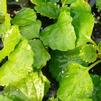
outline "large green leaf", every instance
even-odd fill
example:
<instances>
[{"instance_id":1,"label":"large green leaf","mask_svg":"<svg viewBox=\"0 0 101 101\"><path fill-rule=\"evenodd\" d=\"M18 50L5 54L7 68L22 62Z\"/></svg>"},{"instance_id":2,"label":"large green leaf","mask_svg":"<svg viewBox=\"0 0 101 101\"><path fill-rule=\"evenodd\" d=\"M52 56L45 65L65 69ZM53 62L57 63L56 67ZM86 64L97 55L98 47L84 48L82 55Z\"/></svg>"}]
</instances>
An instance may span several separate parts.
<instances>
[{"instance_id":1,"label":"large green leaf","mask_svg":"<svg viewBox=\"0 0 101 101\"><path fill-rule=\"evenodd\" d=\"M61 10L61 12L59 16L58 21L54 24L47 27L41 32L41 40L43 41L44 45L49 47L54 50L58 50L65 51L70 50L74 48L75 48L75 44L76 36L74 30L74 29L71 23L72 21L72 19L70 15L70 12L66 10Z\"/></svg>"},{"instance_id":2,"label":"large green leaf","mask_svg":"<svg viewBox=\"0 0 101 101\"><path fill-rule=\"evenodd\" d=\"M36 15L33 9L28 8L24 8L20 10L16 15L12 21L12 24L15 24L21 26L25 26L30 24L34 22L35 20L36 22Z\"/></svg>"},{"instance_id":3,"label":"large green leaf","mask_svg":"<svg viewBox=\"0 0 101 101\"><path fill-rule=\"evenodd\" d=\"M3 37L2 41L3 41L4 48L1 50L0 51L0 61L6 57L6 56L10 56L8 55L13 51L15 47L19 42L21 38L21 36L19 32L19 30L17 26L12 26L12 28L7 32L6 33Z\"/></svg>"},{"instance_id":4,"label":"large green leaf","mask_svg":"<svg viewBox=\"0 0 101 101\"><path fill-rule=\"evenodd\" d=\"M87 63L86 63L81 59L79 55L80 55L80 48L77 48L71 51L62 52L60 51L52 51L51 54L51 61L49 63L49 70L54 78L59 81L61 81L59 80L63 77L65 70L69 64L75 62L83 65L87 65Z\"/></svg>"},{"instance_id":5,"label":"large green leaf","mask_svg":"<svg viewBox=\"0 0 101 101\"><path fill-rule=\"evenodd\" d=\"M41 22L38 20L26 26L24 26L20 27L21 34L26 38L28 39L39 38L39 34L41 26Z\"/></svg>"},{"instance_id":6,"label":"large green leaf","mask_svg":"<svg viewBox=\"0 0 101 101\"><path fill-rule=\"evenodd\" d=\"M76 33L77 39L77 44L76 42L77 46L79 46L85 44L88 42L92 42L91 37L92 32L94 24L94 18L92 14L91 13L91 9L88 3L84 0L77 0L77 1L71 4L71 14L73 18L73 25Z\"/></svg>"},{"instance_id":7,"label":"large green leaf","mask_svg":"<svg viewBox=\"0 0 101 101\"><path fill-rule=\"evenodd\" d=\"M51 3L43 3L41 4L36 6L35 9L37 12L38 13L39 13L44 16L46 16L50 18L53 18L54 19L58 17L59 15L60 10L58 5Z\"/></svg>"},{"instance_id":8,"label":"large green leaf","mask_svg":"<svg viewBox=\"0 0 101 101\"><path fill-rule=\"evenodd\" d=\"M32 40L29 41L29 42L31 46L34 53L35 53L34 58L34 62L33 66L38 69L40 69L44 66L45 66L47 62L50 58L50 56L46 49L44 47L41 41L36 39Z\"/></svg>"},{"instance_id":9,"label":"large green leaf","mask_svg":"<svg viewBox=\"0 0 101 101\"><path fill-rule=\"evenodd\" d=\"M60 100L65 101L93 101L92 99L93 87L93 83L91 78L88 72L87 67L83 67L82 65L75 63L71 63L68 67L64 74L64 76L60 83L59 88L57 94L57 96Z\"/></svg>"},{"instance_id":10,"label":"large green leaf","mask_svg":"<svg viewBox=\"0 0 101 101\"><path fill-rule=\"evenodd\" d=\"M32 71L33 57L33 53L31 49L30 45L29 45L27 40L23 39L12 53L9 55L8 60L5 64L4 63L0 69L0 85L7 85L14 82L14 81L18 81L25 77L28 73ZM11 39L13 39L12 37Z\"/></svg>"},{"instance_id":11,"label":"large green leaf","mask_svg":"<svg viewBox=\"0 0 101 101\"><path fill-rule=\"evenodd\" d=\"M30 73L26 78L19 80L21 81L16 82L12 85L10 85L7 87L5 89L3 93L3 95L7 96L8 97L14 101L42 101L43 95L44 97L45 87L46 85L45 84L46 80L45 82L44 80L43 76L44 77L42 73L34 72L35 73Z\"/></svg>"}]
</instances>

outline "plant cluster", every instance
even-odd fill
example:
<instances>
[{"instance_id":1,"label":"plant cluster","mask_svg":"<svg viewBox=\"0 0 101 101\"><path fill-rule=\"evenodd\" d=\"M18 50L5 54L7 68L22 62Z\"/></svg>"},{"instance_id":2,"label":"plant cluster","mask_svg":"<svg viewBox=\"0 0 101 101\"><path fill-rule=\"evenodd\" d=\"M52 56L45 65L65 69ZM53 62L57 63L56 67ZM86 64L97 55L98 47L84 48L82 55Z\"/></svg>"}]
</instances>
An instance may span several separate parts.
<instances>
[{"instance_id":1,"label":"plant cluster","mask_svg":"<svg viewBox=\"0 0 101 101\"><path fill-rule=\"evenodd\" d=\"M59 86L55 95L48 98L47 101L101 101L101 76L95 74L91 74L89 71L95 66L101 62L101 42L97 43L91 38L95 22L94 14L92 14L91 7L87 1L88 0L29 0L31 1L25 0L16 0L16 2L21 3L21 9L15 12L14 16L8 13L9 11L7 8L7 0L0 0L0 86L2 89L0 95L0 101L42 101L44 96L49 92L50 85L51 81L43 74L42 69L47 68L51 75L59 84ZM101 0L96 0L96 7L101 11ZM50 22L47 22L41 18L45 17ZM27 2L31 2L27 5L23 4ZM8 0L9 2L14 1L15 0Z\"/></svg>"}]
</instances>

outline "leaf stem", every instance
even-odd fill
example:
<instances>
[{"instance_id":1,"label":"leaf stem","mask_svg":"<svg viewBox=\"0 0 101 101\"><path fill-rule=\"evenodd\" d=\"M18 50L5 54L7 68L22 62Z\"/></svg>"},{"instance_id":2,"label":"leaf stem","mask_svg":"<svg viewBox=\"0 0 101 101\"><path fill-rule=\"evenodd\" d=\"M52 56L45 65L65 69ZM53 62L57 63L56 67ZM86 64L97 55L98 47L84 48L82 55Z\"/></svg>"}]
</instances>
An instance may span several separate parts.
<instances>
[{"instance_id":1,"label":"leaf stem","mask_svg":"<svg viewBox=\"0 0 101 101\"><path fill-rule=\"evenodd\" d=\"M87 71L88 69L88 71L95 66L101 62L101 60L99 60L97 61L88 67Z\"/></svg>"}]
</instances>

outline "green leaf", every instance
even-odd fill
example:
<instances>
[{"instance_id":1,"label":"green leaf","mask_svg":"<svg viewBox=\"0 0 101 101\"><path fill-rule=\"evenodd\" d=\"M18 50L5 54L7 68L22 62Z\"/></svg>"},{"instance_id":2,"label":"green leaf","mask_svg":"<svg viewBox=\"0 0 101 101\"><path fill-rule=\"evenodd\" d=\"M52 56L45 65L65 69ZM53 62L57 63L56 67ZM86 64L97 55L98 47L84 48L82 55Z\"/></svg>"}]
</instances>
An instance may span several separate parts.
<instances>
[{"instance_id":1,"label":"green leaf","mask_svg":"<svg viewBox=\"0 0 101 101\"><path fill-rule=\"evenodd\" d=\"M37 12L38 13L39 13L43 16L48 16L46 17L53 18L54 19L58 17L59 15L60 10L58 5L51 3L43 3L41 4L36 6L35 9Z\"/></svg>"},{"instance_id":2,"label":"green leaf","mask_svg":"<svg viewBox=\"0 0 101 101\"><path fill-rule=\"evenodd\" d=\"M29 39L38 38L39 38L39 34L41 26L41 22L38 20L26 26L24 26L20 27L21 34L26 38L29 40Z\"/></svg>"},{"instance_id":3,"label":"green leaf","mask_svg":"<svg viewBox=\"0 0 101 101\"><path fill-rule=\"evenodd\" d=\"M59 2L59 0L30 0L32 3L36 5L40 5L40 4L49 2L54 3Z\"/></svg>"},{"instance_id":4,"label":"green leaf","mask_svg":"<svg viewBox=\"0 0 101 101\"><path fill-rule=\"evenodd\" d=\"M96 5L99 10L101 10L101 0L96 0Z\"/></svg>"},{"instance_id":5,"label":"green leaf","mask_svg":"<svg viewBox=\"0 0 101 101\"><path fill-rule=\"evenodd\" d=\"M47 27L41 32L41 40L43 41L44 45L49 47L54 50L58 50L65 51L70 50L74 48L75 48L76 35L75 34L74 29L71 23L72 21L72 19L70 15L70 12L66 10L62 10L59 16L58 21L54 24Z\"/></svg>"},{"instance_id":6,"label":"green leaf","mask_svg":"<svg viewBox=\"0 0 101 101\"><path fill-rule=\"evenodd\" d=\"M16 15L12 21L12 24L15 24L21 26L25 26L30 24L34 22L35 20L36 22L36 15L33 9L27 8L22 8Z\"/></svg>"},{"instance_id":7,"label":"green leaf","mask_svg":"<svg viewBox=\"0 0 101 101\"><path fill-rule=\"evenodd\" d=\"M73 22L72 22L76 33L77 39L77 44L76 42L77 45L75 46L80 46L86 44L88 42L92 42L91 36L92 34L94 23L94 18L92 14L91 13L91 9L88 3L84 0L77 0L76 2L72 3L70 9L71 7L71 14L73 18Z\"/></svg>"},{"instance_id":8,"label":"green leaf","mask_svg":"<svg viewBox=\"0 0 101 101\"><path fill-rule=\"evenodd\" d=\"M27 74L28 76L28 73L32 71L33 57L33 53L30 46L29 45L27 40L23 39L12 53L9 55L8 60L5 64L4 63L0 69L0 85L7 85L16 81L18 81L25 77ZM11 37L10 39L12 39Z\"/></svg>"},{"instance_id":9,"label":"green leaf","mask_svg":"<svg viewBox=\"0 0 101 101\"><path fill-rule=\"evenodd\" d=\"M1 21L0 26L0 34L4 34L5 33L9 30L10 30L11 25L10 22L10 16L11 15L7 14L2 18L4 19L1 19L0 23Z\"/></svg>"},{"instance_id":10,"label":"green leaf","mask_svg":"<svg viewBox=\"0 0 101 101\"><path fill-rule=\"evenodd\" d=\"M2 39L4 47L1 51L0 49L0 61L6 57L6 56L10 56L8 55L13 51L15 47L19 42L21 38L21 36L19 32L19 30L17 26L12 26L12 28L7 32L6 33Z\"/></svg>"},{"instance_id":11,"label":"green leaf","mask_svg":"<svg viewBox=\"0 0 101 101\"><path fill-rule=\"evenodd\" d=\"M4 96L5 95L10 98L14 100L12 101L42 101L43 95L44 97L45 85L45 81L43 80L43 76L40 72L39 74L36 72L32 73L30 73L27 77L23 79L18 82L15 82L14 85L9 85L9 86L5 88L4 92Z\"/></svg>"},{"instance_id":12,"label":"green leaf","mask_svg":"<svg viewBox=\"0 0 101 101\"><path fill-rule=\"evenodd\" d=\"M93 87L92 79L91 78L88 72L87 67L83 67L82 65L75 63L71 63L68 67L64 74L64 76L60 83L60 86L57 93L57 96L60 100L65 101L93 101L91 97L92 97Z\"/></svg>"},{"instance_id":13,"label":"green leaf","mask_svg":"<svg viewBox=\"0 0 101 101\"><path fill-rule=\"evenodd\" d=\"M87 66L87 63L86 63L81 59L79 55L80 53L80 48L76 48L76 49L64 52L58 51L53 51L49 54L51 54L51 61L49 63L49 70L54 78L58 81L60 81L64 74L65 70L68 66L70 63L74 63L75 62L85 66Z\"/></svg>"},{"instance_id":14,"label":"green leaf","mask_svg":"<svg viewBox=\"0 0 101 101\"><path fill-rule=\"evenodd\" d=\"M14 101L5 96L1 95L0 96L0 101Z\"/></svg>"},{"instance_id":15,"label":"green leaf","mask_svg":"<svg viewBox=\"0 0 101 101\"><path fill-rule=\"evenodd\" d=\"M81 50L80 53L81 60L82 58L84 62L85 61L89 63L96 61L97 57L97 54L96 49L94 45L84 45Z\"/></svg>"},{"instance_id":16,"label":"green leaf","mask_svg":"<svg viewBox=\"0 0 101 101\"><path fill-rule=\"evenodd\" d=\"M62 4L63 7L64 5L73 3L73 2L77 0L61 0Z\"/></svg>"},{"instance_id":17,"label":"green leaf","mask_svg":"<svg viewBox=\"0 0 101 101\"><path fill-rule=\"evenodd\" d=\"M93 84L94 84L93 96L93 100L96 101L100 101L101 99L101 77L97 75L92 75Z\"/></svg>"},{"instance_id":18,"label":"green leaf","mask_svg":"<svg viewBox=\"0 0 101 101\"><path fill-rule=\"evenodd\" d=\"M30 0L33 4L38 5L43 4L41 3L46 3L48 1L46 0Z\"/></svg>"},{"instance_id":19,"label":"green leaf","mask_svg":"<svg viewBox=\"0 0 101 101\"><path fill-rule=\"evenodd\" d=\"M29 42L31 46L34 53L35 53L34 56L34 62L33 67L37 69L40 69L45 66L47 62L50 58L50 56L46 49L44 47L40 40L34 39L35 40L30 40Z\"/></svg>"},{"instance_id":20,"label":"green leaf","mask_svg":"<svg viewBox=\"0 0 101 101\"><path fill-rule=\"evenodd\" d=\"M6 12L7 14L7 9L6 0L0 0L0 16L5 16Z\"/></svg>"}]
</instances>

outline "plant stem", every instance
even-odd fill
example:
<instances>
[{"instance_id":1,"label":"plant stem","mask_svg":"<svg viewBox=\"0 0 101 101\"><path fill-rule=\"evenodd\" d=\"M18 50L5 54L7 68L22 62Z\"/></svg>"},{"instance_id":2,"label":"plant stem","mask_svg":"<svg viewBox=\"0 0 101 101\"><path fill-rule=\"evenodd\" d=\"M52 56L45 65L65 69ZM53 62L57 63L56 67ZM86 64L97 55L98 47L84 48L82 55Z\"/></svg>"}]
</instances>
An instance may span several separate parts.
<instances>
[{"instance_id":1,"label":"plant stem","mask_svg":"<svg viewBox=\"0 0 101 101\"><path fill-rule=\"evenodd\" d=\"M88 67L87 71L88 69L88 71L95 66L100 63L101 63L101 60L99 60L97 61Z\"/></svg>"}]
</instances>

